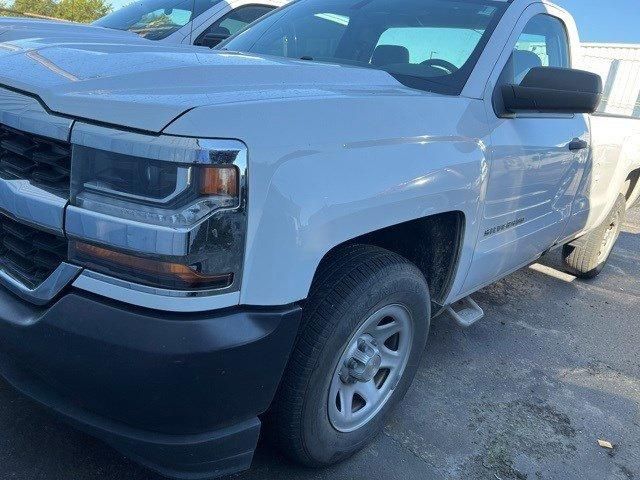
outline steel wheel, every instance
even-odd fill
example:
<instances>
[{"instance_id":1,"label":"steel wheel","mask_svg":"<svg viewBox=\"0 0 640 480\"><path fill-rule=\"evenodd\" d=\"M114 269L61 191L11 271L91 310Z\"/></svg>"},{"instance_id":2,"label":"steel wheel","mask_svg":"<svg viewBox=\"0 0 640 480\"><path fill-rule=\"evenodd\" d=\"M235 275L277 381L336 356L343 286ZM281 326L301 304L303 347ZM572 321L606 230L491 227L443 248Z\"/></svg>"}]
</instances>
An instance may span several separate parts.
<instances>
[{"instance_id":1,"label":"steel wheel","mask_svg":"<svg viewBox=\"0 0 640 480\"><path fill-rule=\"evenodd\" d=\"M601 247L598 254L598 261L603 262L607 259L611 252L617 240L619 232L620 216L619 212L616 212L604 233L602 242Z\"/></svg>"},{"instance_id":2,"label":"steel wheel","mask_svg":"<svg viewBox=\"0 0 640 480\"><path fill-rule=\"evenodd\" d=\"M400 305L388 305L375 312L367 319L350 339L335 368L328 395L328 407L329 419L333 427L340 432L352 432L369 422L384 406L390 398L404 371L410 354L413 335L413 322L407 309Z\"/></svg>"}]
</instances>

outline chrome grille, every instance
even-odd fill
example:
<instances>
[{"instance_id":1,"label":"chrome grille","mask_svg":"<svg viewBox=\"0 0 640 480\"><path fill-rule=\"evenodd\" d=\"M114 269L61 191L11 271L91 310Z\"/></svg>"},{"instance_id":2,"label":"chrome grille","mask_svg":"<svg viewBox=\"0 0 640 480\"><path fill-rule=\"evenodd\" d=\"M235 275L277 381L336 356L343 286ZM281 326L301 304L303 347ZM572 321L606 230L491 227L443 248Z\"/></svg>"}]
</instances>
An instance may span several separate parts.
<instances>
[{"instance_id":1,"label":"chrome grille","mask_svg":"<svg viewBox=\"0 0 640 480\"><path fill-rule=\"evenodd\" d=\"M53 272L67 257L67 239L20 223L4 215L0 215L0 267L12 276L29 287L37 286L50 276Z\"/></svg>"},{"instance_id":2,"label":"chrome grille","mask_svg":"<svg viewBox=\"0 0 640 480\"><path fill-rule=\"evenodd\" d=\"M5 178L14 178L25 179L42 188L68 196L70 185L71 148L68 143L42 137L20 131L0 124L0 174Z\"/></svg>"}]
</instances>

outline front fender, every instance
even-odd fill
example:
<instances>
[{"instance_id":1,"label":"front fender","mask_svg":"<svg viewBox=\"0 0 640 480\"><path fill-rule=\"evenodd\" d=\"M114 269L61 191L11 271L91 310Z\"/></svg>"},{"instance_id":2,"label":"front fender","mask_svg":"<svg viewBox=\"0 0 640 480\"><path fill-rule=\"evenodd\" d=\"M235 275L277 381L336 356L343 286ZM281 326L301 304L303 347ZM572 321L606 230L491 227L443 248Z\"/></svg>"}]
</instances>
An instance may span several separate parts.
<instances>
[{"instance_id":1,"label":"front fender","mask_svg":"<svg viewBox=\"0 0 640 480\"><path fill-rule=\"evenodd\" d=\"M487 173L485 152L486 124L482 102L456 97L425 95L364 97L263 103L258 107L245 104L197 109L181 118L167 133L212 136L211 131L203 132L206 119L225 118L228 122L216 126L219 137L241 139L249 148L249 217L241 303L255 305L282 305L306 298L317 267L325 254L334 247L359 236L388 226L447 211L461 211L468 219L459 270L466 272L477 235L478 206Z\"/></svg>"}]
</instances>

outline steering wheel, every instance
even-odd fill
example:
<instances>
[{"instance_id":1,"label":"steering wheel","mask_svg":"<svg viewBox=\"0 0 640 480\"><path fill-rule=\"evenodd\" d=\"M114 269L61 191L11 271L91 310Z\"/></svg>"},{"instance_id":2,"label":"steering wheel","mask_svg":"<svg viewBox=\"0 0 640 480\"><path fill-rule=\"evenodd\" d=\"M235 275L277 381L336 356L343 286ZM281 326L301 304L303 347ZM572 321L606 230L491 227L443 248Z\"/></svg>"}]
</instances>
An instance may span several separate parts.
<instances>
[{"instance_id":1,"label":"steering wheel","mask_svg":"<svg viewBox=\"0 0 640 480\"><path fill-rule=\"evenodd\" d=\"M460 69L454 65L446 60L433 58L434 59L429 59L422 62L421 65L429 66L435 68L442 70L449 74L453 74Z\"/></svg>"}]
</instances>

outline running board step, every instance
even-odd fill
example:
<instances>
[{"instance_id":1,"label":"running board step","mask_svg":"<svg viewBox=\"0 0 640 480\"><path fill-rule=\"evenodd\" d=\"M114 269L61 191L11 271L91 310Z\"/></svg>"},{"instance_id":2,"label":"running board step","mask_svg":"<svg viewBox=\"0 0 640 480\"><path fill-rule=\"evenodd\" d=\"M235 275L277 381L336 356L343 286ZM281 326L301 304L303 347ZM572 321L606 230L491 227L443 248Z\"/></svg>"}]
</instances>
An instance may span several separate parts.
<instances>
[{"instance_id":1,"label":"running board step","mask_svg":"<svg viewBox=\"0 0 640 480\"><path fill-rule=\"evenodd\" d=\"M447 311L454 321L459 325L464 328L471 326L484 317L484 312L480 306L469 296L447 307Z\"/></svg>"}]
</instances>

